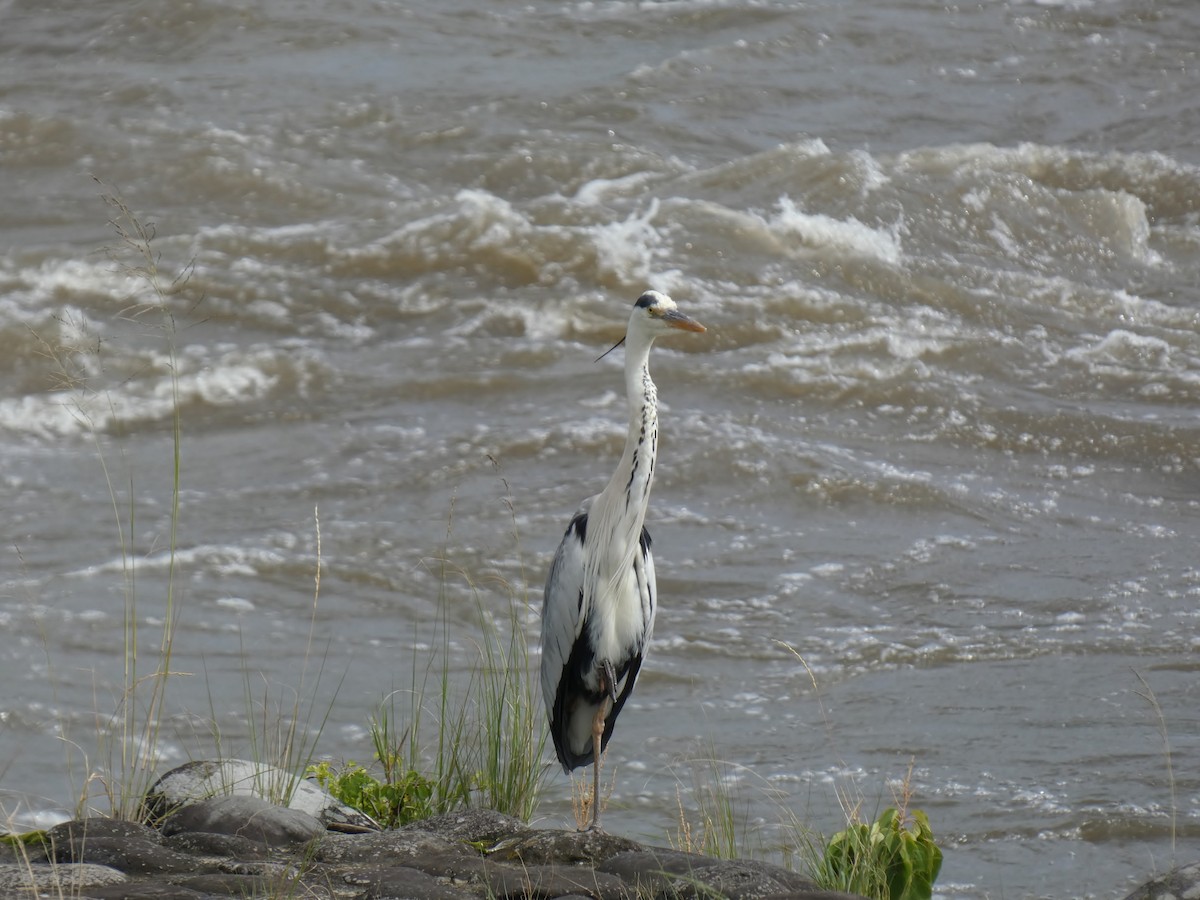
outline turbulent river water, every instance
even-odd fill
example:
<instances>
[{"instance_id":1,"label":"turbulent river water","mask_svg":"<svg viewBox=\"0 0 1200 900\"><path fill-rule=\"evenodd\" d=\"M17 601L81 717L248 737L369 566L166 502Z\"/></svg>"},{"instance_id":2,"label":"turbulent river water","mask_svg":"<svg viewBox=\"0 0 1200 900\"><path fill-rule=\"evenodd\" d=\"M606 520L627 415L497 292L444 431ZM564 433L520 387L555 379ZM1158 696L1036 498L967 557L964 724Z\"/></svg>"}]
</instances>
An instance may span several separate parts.
<instances>
[{"instance_id":1,"label":"turbulent river water","mask_svg":"<svg viewBox=\"0 0 1200 900\"><path fill-rule=\"evenodd\" d=\"M176 624L158 748L161 768L215 750L249 756L295 708L320 757L370 759L366 723L389 692L409 690L444 617L451 675L475 660L479 608L503 623L511 608L535 644L544 570L573 509L608 480L625 436L620 351L594 361L621 333L632 302L648 286L668 292L710 331L659 341L652 365L662 401L660 459L650 513L662 602L650 657L612 743L610 829L661 843L696 803L691 774L713 756L752 843L773 846L792 817L828 834L844 823L843 801L879 810L905 782L945 849L941 897L1119 897L1152 874L1195 857L1200 833L1200 426L1200 7L1189 0L548 2L44 2L0 1L0 492L0 807L21 825L61 818L109 770L135 624L140 677L153 670L166 616ZM167 316L108 220L122 216L102 195L118 195L147 230ZM570 820L568 779L552 772L539 814L550 825ZM178 516L171 515L178 410Z\"/></svg>"}]
</instances>

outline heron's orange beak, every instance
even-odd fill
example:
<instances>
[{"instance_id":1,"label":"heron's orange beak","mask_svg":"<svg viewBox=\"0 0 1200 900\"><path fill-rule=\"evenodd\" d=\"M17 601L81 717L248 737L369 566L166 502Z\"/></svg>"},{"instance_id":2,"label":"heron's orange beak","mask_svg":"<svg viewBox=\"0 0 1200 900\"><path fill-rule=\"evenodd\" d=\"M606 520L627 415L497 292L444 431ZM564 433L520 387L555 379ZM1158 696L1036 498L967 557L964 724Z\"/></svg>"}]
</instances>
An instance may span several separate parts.
<instances>
[{"instance_id":1,"label":"heron's orange beak","mask_svg":"<svg viewBox=\"0 0 1200 900\"><path fill-rule=\"evenodd\" d=\"M691 332L702 333L706 331L706 327L690 317L676 310L671 311L663 314L662 318L667 324L674 328Z\"/></svg>"}]
</instances>

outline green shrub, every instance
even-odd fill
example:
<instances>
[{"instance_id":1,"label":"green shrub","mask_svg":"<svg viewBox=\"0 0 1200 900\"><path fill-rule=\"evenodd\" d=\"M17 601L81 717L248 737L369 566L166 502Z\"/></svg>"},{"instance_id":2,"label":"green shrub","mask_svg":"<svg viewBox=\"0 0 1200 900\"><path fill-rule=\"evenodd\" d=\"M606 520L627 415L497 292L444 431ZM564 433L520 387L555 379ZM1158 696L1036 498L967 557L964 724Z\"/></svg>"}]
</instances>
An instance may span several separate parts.
<instances>
[{"instance_id":1,"label":"green shrub","mask_svg":"<svg viewBox=\"0 0 1200 900\"><path fill-rule=\"evenodd\" d=\"M307 767L306 774L314 779L335 798L370 816L384 828L399 827L432 815L431 803L434 788L432 782L417 772L410 769L392 780L380 780L358 763L350 761L338 769L328 762L323 761Z\"/></svg>"},{"instance_id":2,"label":"green shrub","mask_svg":"<svg viewBox=\"0 0 1200 900\"><path fill-rule=\"evenodd\" d=\"M942 863L942 852L935 844L927 816L917 809L910 812L914 828L906 827L906 817L894 807L883 811L874 823L853 823L833 836L825 846L823 866L832 883L879 900L929 900Z\"/></svg>"}]
</instances>

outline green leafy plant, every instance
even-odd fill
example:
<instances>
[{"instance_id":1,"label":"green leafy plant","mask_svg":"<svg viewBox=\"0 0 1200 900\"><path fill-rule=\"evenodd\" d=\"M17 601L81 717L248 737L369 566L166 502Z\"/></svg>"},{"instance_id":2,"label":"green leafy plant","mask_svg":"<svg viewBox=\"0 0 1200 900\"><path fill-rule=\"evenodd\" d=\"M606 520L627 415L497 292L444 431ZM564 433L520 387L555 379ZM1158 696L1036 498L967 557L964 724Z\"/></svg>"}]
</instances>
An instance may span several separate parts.
<instances>
[{"instance_id":1,"label":"green leafy plant","mask_svg":"<svg viewBox=\"0 0 1200 900\"><path fill-rule=\"evenodd\" d=\"M822 867L831 884L881 900L929 900L942 863L942 852L935 844L927 816L920 810L911 810L906 814L890 806L873 823L855 822L833 836L825 846Z\"/></svg>"},{"instance_id":2,"label":"green leafy plant","mask_svg":"<svg viewBox=\"0 0 1200 900\"><path fill-rule=\"evenodd\" d=\"M437 784L406 763L403 751L408 739L408 731L398 737L392 731L393 720L385 705L369 724L375 759L381 770L381 777L376 777L365 767L351 760L339 768L326 761L307 766L306 772L334 797L368 815L385 828L397 827L426 818L438 811L435 805Z\"/></svg>"},{"instance_id":3,"label":"green leafy plant","mask_svg":"<svg viewBox=\"0 0 1200 900\"><path fill-rule=\"evenodd\" d=\"M367 814L386 829L401 826L429 817L434 784L416 771L409 770L385 780L377 778L363 766L351 760L339 768L326 761L308 766L307 773L335 798Z\"/></svg>"}]
</instances>

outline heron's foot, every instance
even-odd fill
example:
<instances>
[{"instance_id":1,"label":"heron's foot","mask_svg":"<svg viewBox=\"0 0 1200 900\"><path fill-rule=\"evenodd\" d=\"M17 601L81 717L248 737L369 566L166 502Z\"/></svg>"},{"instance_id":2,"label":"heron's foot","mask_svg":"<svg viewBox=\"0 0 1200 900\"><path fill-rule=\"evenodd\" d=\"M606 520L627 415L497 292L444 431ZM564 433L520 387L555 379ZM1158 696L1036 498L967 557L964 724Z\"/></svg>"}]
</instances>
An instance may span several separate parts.
<instances>
[{"instance_id":1,"label":"heron's foot","mask_svg":"<svg viewBox=\"0 0 1200 900\"><path fill-rule=\"evenodd\" d=\"M617 688L615 674L610 662L606 660L602 662L603 672L603 676L601 684L602 690L607 690L610 700L615 704L617 697Z\"/></svg>"},{"instance_id":2,"label":"heron's foot","mask_svg":"<svg viewBox=\"0 0 1200 900\"><path fill-rule=\"evenodd\" d=\"M584 834L608 835L598 822L593 821L592 823L587 826L577 829L577 833Z\"/></svg>"}]
</instances>

